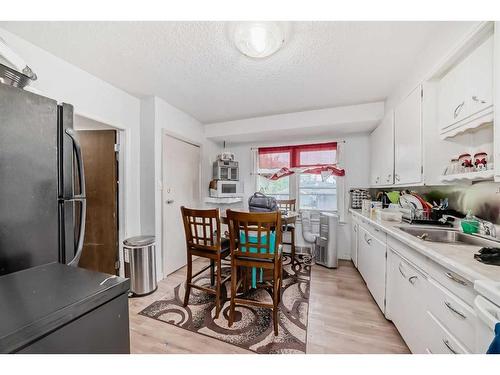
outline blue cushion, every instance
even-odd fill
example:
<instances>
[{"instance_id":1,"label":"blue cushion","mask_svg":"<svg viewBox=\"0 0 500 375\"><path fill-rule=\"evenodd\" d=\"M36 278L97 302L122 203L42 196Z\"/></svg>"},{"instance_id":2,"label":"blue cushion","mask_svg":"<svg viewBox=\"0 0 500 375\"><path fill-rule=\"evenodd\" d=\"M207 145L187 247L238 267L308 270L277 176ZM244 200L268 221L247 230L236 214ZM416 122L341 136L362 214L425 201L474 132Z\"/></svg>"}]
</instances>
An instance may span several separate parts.
<instances>
[{"instance_id":1,"label":"blue cushion","mask_svg":"<svg viewBox=\"0 0 500 375\"><path fill-rule=\"evenodd\" d=\"M270 232L270 246L269 253L274 254L274 250L275 246L276 236L275 232ZM249 246L249 253L267 253L266 248L260 247L258 251L257 246L253 247L254 246ZM256 288L257 271L255 267L252 267L252 288ZM248 243L253 243L258 245L258 240L257 235L253 236L249 234ZM247 243L246 236L244 231L240 231L240 243ZM261 240L260 244L267 245L267 235L261 235ZM246 246L240 246L240 252L247 252ZM260 282L262 282L263 276L263 271L260 267Z\"/></svg>"}]
</instances>

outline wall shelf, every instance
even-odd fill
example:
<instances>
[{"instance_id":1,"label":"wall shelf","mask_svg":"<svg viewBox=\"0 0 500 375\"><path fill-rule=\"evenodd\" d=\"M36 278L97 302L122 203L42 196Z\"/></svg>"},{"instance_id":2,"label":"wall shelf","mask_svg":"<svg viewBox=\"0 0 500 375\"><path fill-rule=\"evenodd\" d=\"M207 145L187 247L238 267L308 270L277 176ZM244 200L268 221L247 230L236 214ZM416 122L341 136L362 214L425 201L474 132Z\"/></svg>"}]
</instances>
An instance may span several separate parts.
<instances>
[{"instance_id":1,"label":"wall shelf","mask_svg":"<svg viewBox=\"0 0 500 375\"><path fill-rule=\"evenodd\" d=\"M493 112L492 107L489 107L485 113L482 112L473 117L473 119L466 119L460 122L453 125L447 130L440 133L440 137L442 140L454 138L456 136L461 134L475 131L486 127L493 126Z\"/></svg>"},{"instance_id":2,"label":"wall shelf","mask_svg":"<svg viewBox=\"0 0 500 375\"><path fill-rule=\"evenodd\" d=\"M239 197L218 198L211 197L206 197L204 200L205 203L212 204L234 204L239 203L243 201L243 198Z\"/></svg>"},{"instance_id":3,"label":"wall shelf","mask_svg":"<svg viewBox=\"0 0 500 375\"><path fill-rule=\"evenodd\" d=\"M474 172L458 174L448 175L442 175L439 179L443 182L470 182L477 181L492 180L494 177L494 170L489 170Z\"/></svg>"}]
</instances>

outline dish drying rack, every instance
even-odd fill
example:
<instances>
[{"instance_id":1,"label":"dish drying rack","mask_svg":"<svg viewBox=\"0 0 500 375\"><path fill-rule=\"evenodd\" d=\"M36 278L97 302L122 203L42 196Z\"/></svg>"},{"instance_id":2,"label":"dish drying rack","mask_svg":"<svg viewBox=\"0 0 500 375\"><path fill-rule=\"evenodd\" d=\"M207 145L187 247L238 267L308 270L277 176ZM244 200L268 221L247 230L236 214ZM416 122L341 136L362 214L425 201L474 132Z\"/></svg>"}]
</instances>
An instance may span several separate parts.
<instances>
[{"instance_id":1,"label":"dish drying rack","mask_svg":"<svg viewBox=\"0 0 500 375\"><path fill-rule=\"evenodd\" d=\"M451 226L447 221L441 221L442 213L438 210L427 210L415 208L406 208L401 210L402 214L402 219L406 222L410 224L436 225L443 226Z\"/></svg>"}]
</instances>

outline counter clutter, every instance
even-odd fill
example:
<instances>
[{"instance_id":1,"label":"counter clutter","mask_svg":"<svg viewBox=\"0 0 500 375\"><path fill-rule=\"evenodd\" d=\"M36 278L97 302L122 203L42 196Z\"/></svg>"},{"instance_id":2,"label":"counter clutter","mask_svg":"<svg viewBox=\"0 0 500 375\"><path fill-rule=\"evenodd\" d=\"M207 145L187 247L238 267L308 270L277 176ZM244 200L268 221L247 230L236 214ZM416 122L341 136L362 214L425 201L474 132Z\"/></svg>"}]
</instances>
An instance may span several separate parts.
<instances>
[{"instance_id":1,"label":"counter clutter","mask_svg":"<svg viewBox=\"0 0 500 375\"><path fill-rule=\"evenodd\" d=\"M482 294L480 285L500 285L500 268L478 262L473 256L482 246L425 241L403 231L399 228L418 228L417 225L385 221L351 209L352 219L352 258L374 299L387 319L392 320L412 353L485 353L492 336L492 327L481 317L481 306L477 305L486 297L491 301L497 300ZM478 338L481 328L486 334Z\"/></svg>"}]
</instances>

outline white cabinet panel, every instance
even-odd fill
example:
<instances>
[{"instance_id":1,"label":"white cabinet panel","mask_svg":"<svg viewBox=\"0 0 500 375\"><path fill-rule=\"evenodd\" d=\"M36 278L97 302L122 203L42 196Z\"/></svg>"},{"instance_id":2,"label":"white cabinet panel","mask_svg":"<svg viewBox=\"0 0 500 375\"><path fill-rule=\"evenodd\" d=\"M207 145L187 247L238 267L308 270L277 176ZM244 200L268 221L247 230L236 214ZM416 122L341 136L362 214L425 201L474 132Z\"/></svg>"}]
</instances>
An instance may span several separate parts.
<instances>
[{"instance_id":1,"label":"white cabinet panel","mask_svg":"<svg viewBox=\"0 0 500 375\"><path fill-rule=\"evenodd\" d=\"M449 71L439 82L439 121L440 133L444 135L453 136L466 129L478 126L485 122L492 121L493 91L493 35L480 45L463 60Z\"/></svg>"},{"instance_id":2,"label":"white cabinet panel","mask_svg":"<svg viewBox=\"0 0 500 375\"><path fill-rule=\"evenodd\" d=\"M435 318L439 320L443 326L453 333L456 338L467 347L472 350L475 348L475 333L477 316L473 309L459 298L430 278L428 285L427 302L429 312L431 312Z\"/></svg>"},{"instance_id":3,"label":"white cabinet panel","mask_svg":"<svg viewBox=\"0 0 500 375\"><path fill-rule=\"evenodd\" d=\"M422 88L419 86L414 90L396 107L394 117L394 133L395 153L394 157L395 163L395 183L400 185L417 184L422 182Z\"/></svg>"},{"instance_id":4,"label":"white cabinet panel","mask_svg":"<svg viewBox=\"0 0 500 375\"><path fill-rule=\"evenodd\" d=\"M358 242L359 238L358 234L359 230L359 223L356 219L352 218L351 225L351 258L355 267L357 268L358 266Z\"/></svg>"},{"instance_id":5,"label":"white cabinet panel","mask_svg":"<svg viewBox=\"0 0 500 375\"><path fill-rule=\"evenodd\" d=\"M468 349L461 344L452 333L445 328L432 313L428 312L424 315L426 318L426 324L428 335L426 352L434 354L465 354L469 353Z\"/></svg>"},{"instance_id":6,"label":"white cabinet panel","mask_svg":"<svg viewBox=\"0 0 500 375\"><path fill-rule=\"evenodd\" d=\"M401 257L389 247L388 258L387 281L387 317L393 321L412 353L425 353L428 345L426 344L427 330L427 323L425 318L426 308L426 298L427 280L425 276Z\"/></svg>"},{"instance_id":7,"label":"white cabinet panel","mask_svg":"<svg viewBox=\"0 0 500 375\"><path fill-rule=\"evenodd\" d=\"M385 286L386 264L386 244L374 236L360 224L359 229L358 260L358 269L366 283L369 290L382 312L385 312Z\"/></svg>"},{"instance_id":8,"label":"white cabinet panel","mask_svg":"<svg viewBox=\"0 0 500 375\"><path fill-rule=\"evenodd\" d=\"M371 186L385 186L392 185L394 181L394 111L389 111L382 121L370 136L371 156Z\"/></svg>"}]
</instances>

